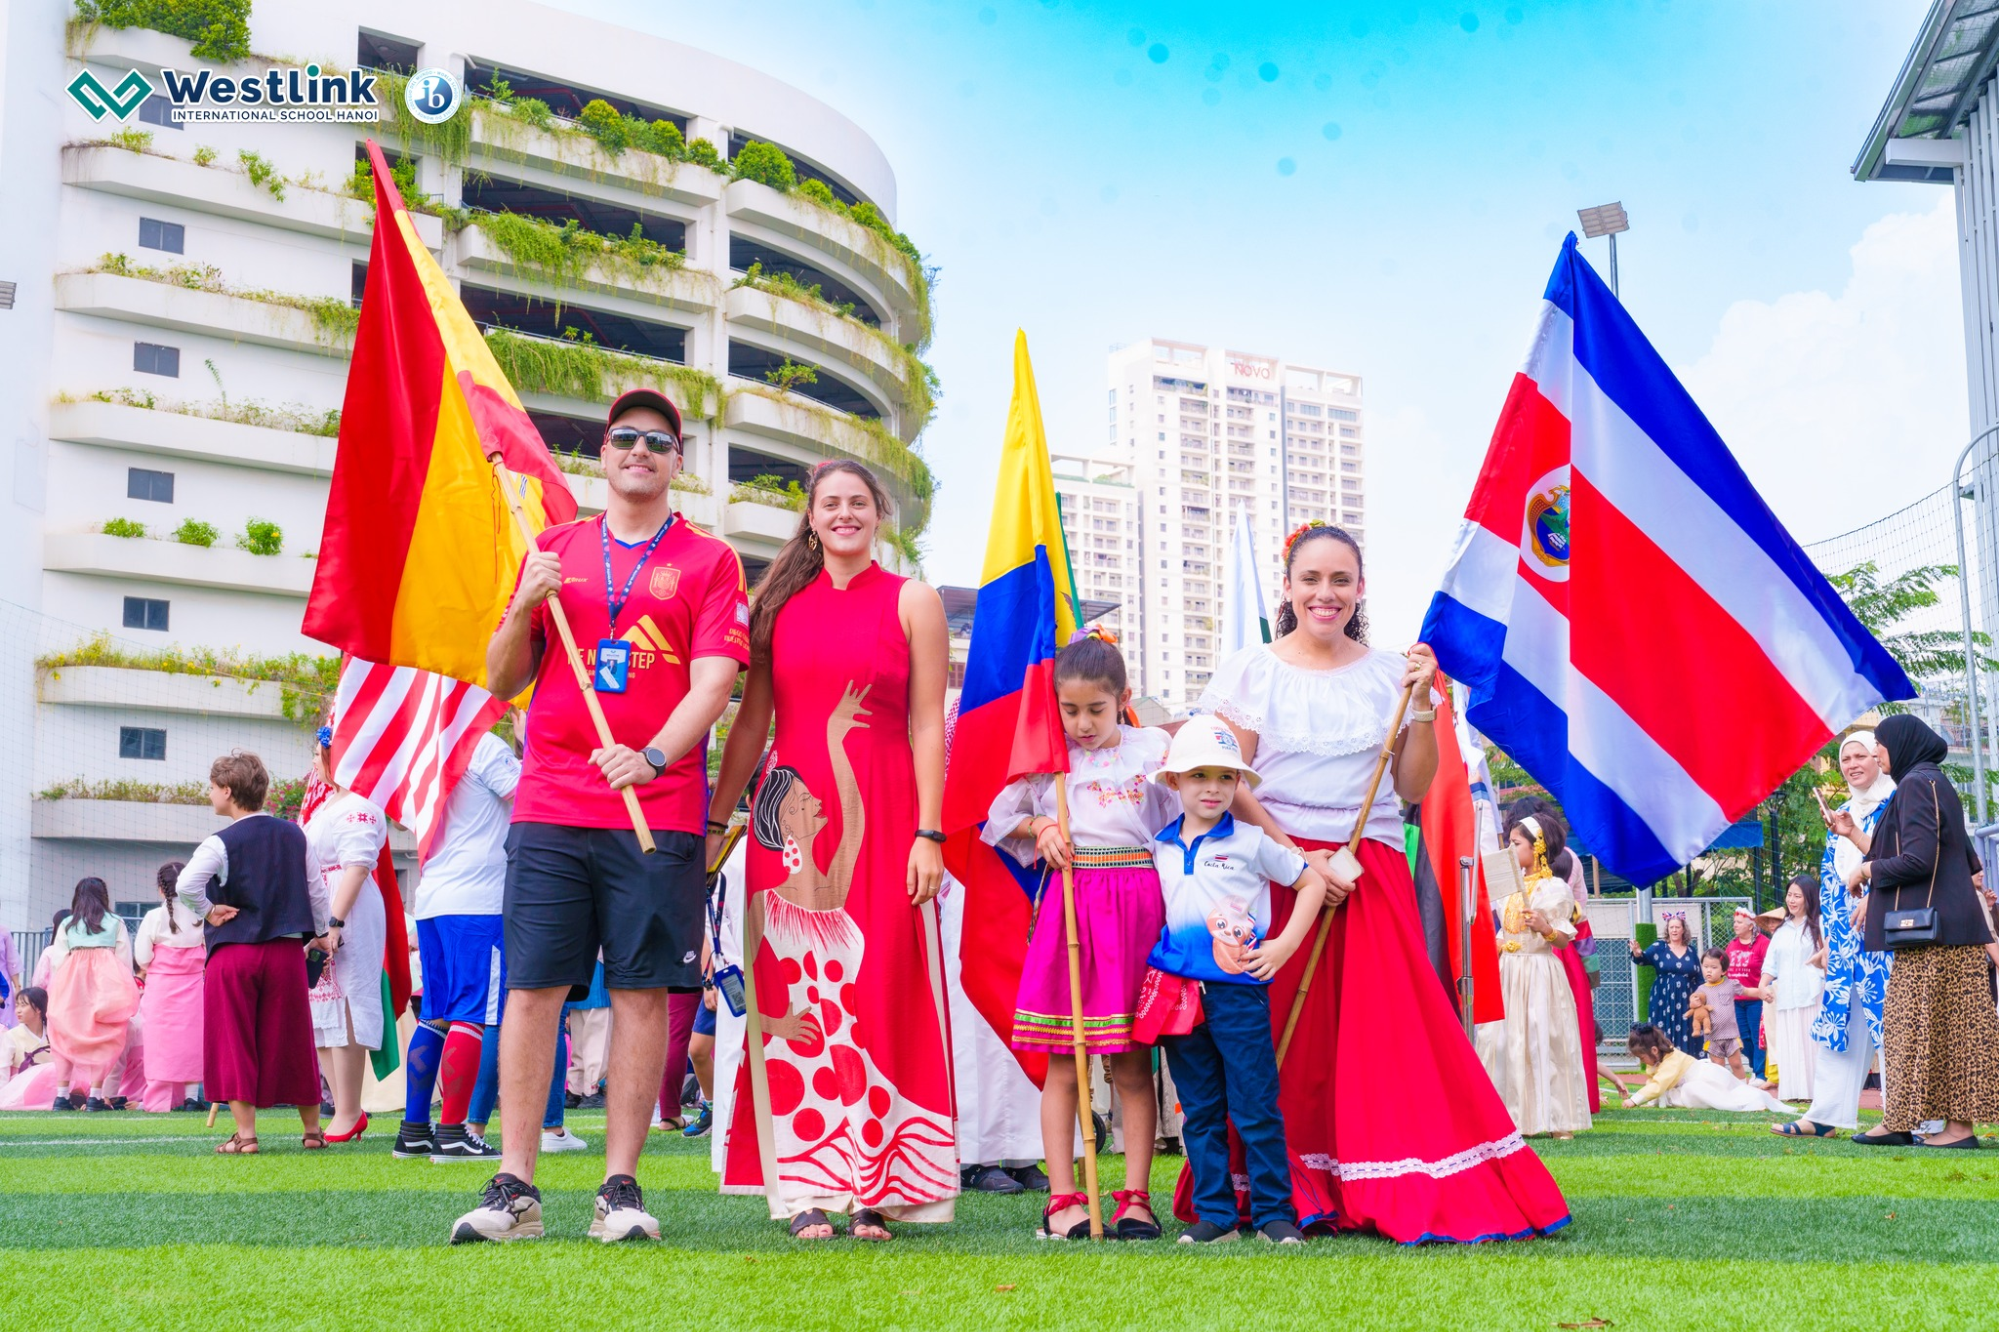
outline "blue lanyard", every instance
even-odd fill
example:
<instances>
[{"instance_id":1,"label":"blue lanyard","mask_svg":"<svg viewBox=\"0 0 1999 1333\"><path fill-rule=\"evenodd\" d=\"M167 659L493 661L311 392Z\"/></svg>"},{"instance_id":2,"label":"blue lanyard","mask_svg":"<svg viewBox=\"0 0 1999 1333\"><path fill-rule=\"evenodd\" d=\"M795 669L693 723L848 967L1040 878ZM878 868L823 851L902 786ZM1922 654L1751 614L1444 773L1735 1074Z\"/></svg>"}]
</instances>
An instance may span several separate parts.
<instances>
[{"instance_id":1,"label":"blue lanyard","mask_svg":"<svg viewBox=\"0 0 1999 1333\"><path fill-rule=\"evenodd\" d=\"M674 516L670 516L647 545L626 580L621 591L614 592L614 581L611 559L611 539L608 532L608 523L600 517L600 534L603 556L609 627L609 637L617 637L617 622L630 596L639 574L674 521Z\"/></svg>"}]
</instances>

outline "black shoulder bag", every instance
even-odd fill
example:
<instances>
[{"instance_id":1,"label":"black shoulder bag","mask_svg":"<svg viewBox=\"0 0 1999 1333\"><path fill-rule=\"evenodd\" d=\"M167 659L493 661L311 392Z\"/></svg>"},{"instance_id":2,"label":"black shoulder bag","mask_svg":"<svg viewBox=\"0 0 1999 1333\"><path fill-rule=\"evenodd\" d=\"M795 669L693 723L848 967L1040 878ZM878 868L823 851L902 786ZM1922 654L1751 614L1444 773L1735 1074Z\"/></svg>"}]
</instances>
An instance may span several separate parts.
<instances>
[{"instance_id":1,"label":"black shoulder bag","mask_svg":"<svg viewBox=\"0 0 1999 1333\"><path fill-rule=\"evenodd\" d=\"M1940 938L1940 921L1932 904L1937 870L1942 858L1940 808L1932 781L1933 808L1937 809L1938 845L1928 894L1922 907L1896 907L1887 910L1883 921L1882 940L1884 949L1891 951L1936 945ZM1898 855L1900 850L1900 840L1898 831Z\"/></svg>"}]
</instances>

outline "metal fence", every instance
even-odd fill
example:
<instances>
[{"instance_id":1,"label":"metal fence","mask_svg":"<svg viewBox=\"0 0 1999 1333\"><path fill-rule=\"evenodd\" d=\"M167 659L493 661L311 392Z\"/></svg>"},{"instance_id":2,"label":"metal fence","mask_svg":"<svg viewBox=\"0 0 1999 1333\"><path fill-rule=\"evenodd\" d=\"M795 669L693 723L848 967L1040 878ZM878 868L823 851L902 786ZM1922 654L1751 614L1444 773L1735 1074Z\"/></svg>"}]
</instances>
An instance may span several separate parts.
<instances>
[{"instance_id":1,"label":"metal fence","mask_svg":"<svg viewBox=\"0 0 1999 1333\"><path fill-rule=\"evenodd\" d=\"M1603 1033L1605 1049L1622 1049L1622 1037L1637 1020L1636 968L1628 949L1638 919L1636 900L1627 898L1592 898L1584 907L1598 945L1594 957L1598 982L1592 994L1596 1020ZM1652 922L1662 932L1666 913L1686 912L1691 937L1699 949L1724 945L1732 936L1732 917L1737 906L1752 907L1747 898L1731 897L1670 898L1663 896L1653 899Z\"/></svg>"}]
</instances>

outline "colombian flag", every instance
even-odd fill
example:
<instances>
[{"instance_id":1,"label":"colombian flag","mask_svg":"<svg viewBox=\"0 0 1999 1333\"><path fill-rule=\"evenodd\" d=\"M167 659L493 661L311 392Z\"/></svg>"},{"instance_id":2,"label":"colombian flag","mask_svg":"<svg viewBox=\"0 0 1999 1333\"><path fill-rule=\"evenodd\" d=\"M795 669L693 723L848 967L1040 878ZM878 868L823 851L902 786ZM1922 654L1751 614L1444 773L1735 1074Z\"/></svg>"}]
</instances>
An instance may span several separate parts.
<instances>
[{"instance_id":1,"label":"colombian flag","mask_svg":"<svg viewBox=\"0 0 1999 1333\"><path fill-rule=\"evenodd\" d=\"M1077 607L1043 425L1024 332L1017 332L1014 353L1015 386L1005 431L991 525L944 793L943 812L947 865L966 890L960 974L967 996L1004 1042L1009 1039L1039 878L979 841L978 830L1001 787L1021 775L1067 771L1067 752L1052 682L1053 657L1078 626ZM1038 1083L1047 1065L1044 1056L1016 1053Z\"/></svg>"},{"instance_id":2,"label":"colombian flag","mask_svg":"<svg viewBox=\"0 0 1999 1333\"><path fill-rule=\"evenodd\" d=\"M418 668L484 686L486 644L505 610L525 548L488 460L498 456L515 476L524 510L535 530L576 518L577 505L536 429L441 269L419 239L378 146L368 143L376 191L376 223L316 576L302 627L305 634L369 661Z\"/></svg>"}]
</instances>

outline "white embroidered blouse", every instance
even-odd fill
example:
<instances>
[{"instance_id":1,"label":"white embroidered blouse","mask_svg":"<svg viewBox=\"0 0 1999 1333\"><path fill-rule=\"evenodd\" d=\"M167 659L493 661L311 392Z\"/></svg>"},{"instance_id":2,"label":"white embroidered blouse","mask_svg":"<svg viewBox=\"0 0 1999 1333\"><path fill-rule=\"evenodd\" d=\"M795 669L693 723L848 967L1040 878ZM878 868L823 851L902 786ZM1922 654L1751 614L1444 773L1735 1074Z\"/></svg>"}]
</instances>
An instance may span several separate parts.
<instances>
[{"instance_id":1,"label":"white embroidered blouse","mask_svg":"<svg viewBox=\"0 0 1999 1333\"><path fill-rule=\"evenodd\" d=\"M1406 659L1400 654L1378 649L1343 667L1311 670L1286 663L1266 644L1240 650L1220 663L1199 701L1198 710L1215 714L1259 737L1252 765L1262 780L1254 793L1281 828L1294 837L1340 842L1350 837L1373 766L1388 736L1388 724L1400 692ZM1401 849L1404 843L1403 825L1391 767L1378 787L1363 834ZM1442 701L1432 688L1428 708Z\"/></svg>"},{"instance_id":2,"label":"white embroidered blouse","mask_svg":"<svg viewBox=\"0 0 1999 1333\"><path fill-rule=\"evenodd\" d=\"M1182 812L1177 792L1147 779L1164 763L1171 738L1162 729L1121 726L1118 745L1089 750L1069 742L1068 753L1071 769L1068 780L1072 845L1082 848L1149 847L1154 836ZM1032 840L1012 836L1022 822L1033 817L1056 815L1053 775L1039 774L1018 779L1004 787L991 806L982 837L1026 866L1038 859Z\"/></svg>"}]
</instances>

